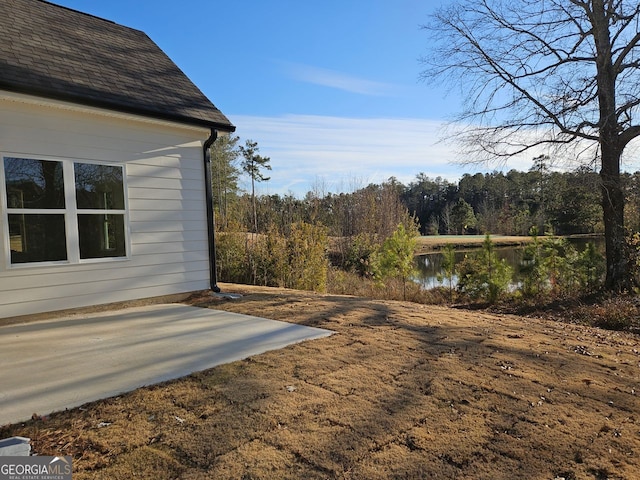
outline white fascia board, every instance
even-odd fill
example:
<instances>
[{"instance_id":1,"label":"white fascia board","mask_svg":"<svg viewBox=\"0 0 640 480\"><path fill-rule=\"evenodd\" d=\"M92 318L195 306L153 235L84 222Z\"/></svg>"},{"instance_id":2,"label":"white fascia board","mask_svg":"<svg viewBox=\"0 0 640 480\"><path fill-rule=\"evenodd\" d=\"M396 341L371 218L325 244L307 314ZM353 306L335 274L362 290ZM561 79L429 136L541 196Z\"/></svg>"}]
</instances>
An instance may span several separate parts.
<instances>
[{"instance_id":1,"label":"white fascia board","mask_svg":"<svg viewBox=\"0 0 640 480\"><path fill-rule=\"evenodd\" d=\"M211 130L205 127L159 119L142 115L138 115L121 112L115 110L105 109L68 102L30 95L0 90L0 101L6 101L20 103L49 108L53 108L87 114L149 124L198 132L198 136L205 139L210 136Z\"/></svg>"}]
</instances>

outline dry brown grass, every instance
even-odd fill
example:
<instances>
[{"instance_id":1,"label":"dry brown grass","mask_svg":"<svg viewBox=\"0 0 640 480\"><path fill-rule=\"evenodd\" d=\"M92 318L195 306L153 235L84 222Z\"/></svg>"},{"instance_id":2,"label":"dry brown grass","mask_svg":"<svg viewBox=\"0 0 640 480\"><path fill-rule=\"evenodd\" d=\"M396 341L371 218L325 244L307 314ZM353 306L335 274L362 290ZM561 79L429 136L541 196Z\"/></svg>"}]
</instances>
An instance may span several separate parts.
<instances>
[{"instance_id":1,"label":"dry brown grass","mask_svg":"<svg viewBox=\"0 0 640 480\"><path fill-rule=\"evenodd\" d=\"M441 249L445 246L450 244L456 246L457 249L474 248L481 247L485 239L485 235L434 235L430 236L423 236L417 237L416 255L420 255ZM491 235L490 238L494 245L503 247L512 246L521 246L533 241L534 237L530 236L519 236Z\"/></svg>"},{"instance_id":2,"label":"dry brown grass","mask_svg":"<svg viewBox=\"0 0 640 480\"><path fill-rule=\"evenodd\" d=\"M328 338L306 342L192 375L183 379L143 389L0 431L0 435L31 436L36 453L74 455L74 479L183 479L256 479L307 478L384 479L388 478L493 479L640 479L639 370L640 336L564 323L414 304L228 284L225 289L245 294L239 301L213 301L210 297L192 298L192 304L331 329L337 333Z\"/></svg>"}]
</instances>

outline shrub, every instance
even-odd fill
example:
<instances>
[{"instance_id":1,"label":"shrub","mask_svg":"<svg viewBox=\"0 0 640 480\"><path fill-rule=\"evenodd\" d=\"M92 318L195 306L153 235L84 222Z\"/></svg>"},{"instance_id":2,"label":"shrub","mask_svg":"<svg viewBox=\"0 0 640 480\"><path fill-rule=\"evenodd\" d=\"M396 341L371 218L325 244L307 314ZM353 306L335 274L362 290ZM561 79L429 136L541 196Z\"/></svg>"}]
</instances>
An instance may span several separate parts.
<instances>
[{"instance_id":1,"label":"shrub","mask_svg":"<svg viewBox=\"0 0 640 480\"><path fill-rule=\"evenodd\" d=\"M248 266L252 271L252 283L267 286L273 286L282 287L286 286L286 278L289 270L288 261L286 254L287 250L286 239L279 232L276 227L272 225L268 229L266 234L259 236L249 252L248 256L250 259Z\"/></svg>"},{"instance_id":2,"label":"shrub","mask_svg":"<svg viewBox=\"0 0 640 480\"><path fill-rule=\"evenodd\" d=\"M574 320L580 321L596 327L612 330L625 330L637 333L640 329L640 310L637 299L631 296L621 296L606 299L595 305L590 305L582 306L572 313Z\"/></svg>"},{"instance_id":3,"label":"shrub","mask_svg":"<svg viewBox=\"0 0 640 480\"><path fill-rule=\"evenodd\" d=\"M512 279L513 270L504 259L499 259L495 250L495 247L488 234L487 234L483 243L482 249L477 253L471 257L466 257L459 266L459 278L458 289L473 299L486 301L490 303L494 303L507 292Z\"/></svg>"},{"instance_id":4,"label":"shrub","mask_svg":"<svg viewBox=\"0 0 640 480\"><path fill-rule=\"evenodd\" d=\"M550 292L554 295L562 295L571 292L575 293L579 284L579 274L574 267L577 260L577 251L563 238L547 238L543 243L543 265L547 272L550 284Z\"/></svg>"},{"instance_id":5,"label":"shrub","mask_svg":"<svg viewBox=\"0 0 640 480\"><path fill-rule=\"evenodd\" d=\"M538 297L542 295L561 296L573 296L592 293L600 286L604 271L604 259L597 251L594 244L588 243L580 254L566 239L545 238L541 243L536 236L533 242L525 247L520 268L521 284L520 291L524 297Z\"/></svg>"},{"instance_id":6,"label":"shrub","mask_svg":"<svg viewBox=\"0 0 640 480\"><path fill-rule=\"evenodd\" d=\"M403 291L403 299L406 299L406 283L415 274L415 257L416 241L417 231L408 231L403 224L400 224L392 235L385 240L377 256L374 270L377 274L376 277L383 281L394 278L402 281Z\"/></svg>"},{"instance_id":7,"label":"shrub","mask_svg":"<svg viewBox=\"0 0 640 480\"><path fill-rule=\"evenodd\" d=\"M337 267L331 267L328 269L327 282L327 291L334 294L359 296L366 297L375 297L374 290L374 282L365 278L354 272L346 271Z\"/></svg>"},{"instance_id":8,"label":"shrub","mask_svg":"<svg viewBox=\"0 0 640 480\"><path fill-rule=\"evenodd\" d=\"M519 270L521 281L521 293L526 297L535 297L543 294L548 290L549 280L549 274L543 260L542 245L537 235L537 229L532 229L533 237L533 242L529 244L524 248Z\"/></svg>"},{"instance_id":9,"label":"shrub","mask_svg":"<svg viewBox=\"0 0 640 480\"><path fill-rule=\"evenodd\" d=\"M375 275L374 269L373 260L380 247L379 243L375 240L374 236L366 233L362 233L348 239L343 261L343 268L347 271L355 272L365 278L371 278Z\"/></svg>"},{"instance_id":10,"label":"shrub","mask_svg":"<svg viewBox=\"0 0 640 480\"><path fill-rule=\"evenodd\" d=\"M626 236L626 247L629 271L632 281L633 286L637 288L640 284L640 232L636 232Z\"/></svg>"},{"instance_id":11,"label":"shrub","mask_svg":"<svg viewBox=\"0 0 640 480\"><path fill-rule=\"evenodd\" d=\"M588 243L583 251L578 256L576 266L580 273L580 279L583 291L587 293L591 293L595 291L601 286L603 277L605 272L605 262L603 257L597 250L593 243Z\"/></svg>"},{"instance_id":12,"label":"shrub","mask_svg":"<svg viewBox=\"0 0 640 480\"><path fill-rule=\"evenodd\" d=\"M247 267L247 263L248 239L246 233L234 232L218 232L216 239L216 263L218 279L225 282L240 283L249 283L251 279Z\"/></svg>"},{"instance_id":13,"label":"shrub","mask_svg":"<svg viewBox=\"0 0 640 480\"><path fill-rule=\"evenodd\" d=\"M290 232L287 236L280 233L274 225L263 235L225 232L218 235L216 255L219 278L223 281L321 291L326 289L328 262L326 253L328 241L325 227L300 222L291 225Z\"/></svg>"},{"instance_id":14,"label":"shrub","mask_svg":"<svg viewBox=\"0 0 640 480\"><path fill-rule=\"evenodd\" d=\"M447 244L442 250L443 257L442 272L437 275L437 280L442 283L445 279L448 284L448 290L449 302L453 303L454 281L457 274L455 255L455 246L452 244Z\"/></svg>"},{"instance_id":15,"label":"shrub","mask_svg":"<svg viewBox=\"0 0 640 480\"><path fill-rule=\"evenodd\" d=\"M299 222L291 225L291 231L285 242L286 253L288 262L284 267L285 273L285 287L305 290L324 291L326 287L328 264L327 253L328 244L327 229L322 226ZM280 253L274 251L272 255L276 256Z\"/></svg>"}]
</instances>

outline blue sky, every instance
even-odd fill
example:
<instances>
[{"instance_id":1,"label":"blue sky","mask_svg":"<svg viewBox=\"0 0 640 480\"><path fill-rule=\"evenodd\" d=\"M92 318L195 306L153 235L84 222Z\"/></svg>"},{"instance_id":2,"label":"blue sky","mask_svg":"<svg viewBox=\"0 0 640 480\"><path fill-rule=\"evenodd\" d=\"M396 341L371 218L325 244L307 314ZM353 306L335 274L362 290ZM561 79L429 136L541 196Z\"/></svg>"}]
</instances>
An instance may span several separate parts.
<instances>
[{"instance_id":1,"label":"blue sky","mask_svg":"<svg viewBox=\"0 0 640 480\"><path fill-rule=\"evenodd\" d=\"M260 185L261 193L293 194L301 196L319 184L326 191L347 191L394 176L406 184L419 173L455 180L464 173L477 171L456 164L457 155L453 147L440 141L444 138L443 124L459 109L459 99L445 94L445 90L418 80L422 67L418 59L427 51L427 34L420 29L432 11L446 0L327 0L320 2L293 0L107 0L51 0L58 4L111 20L146 32L233 122L242 141L252 139L258 142L261 154L271 158L271 181ZM532 162L527 158L511 163L511 167L527 170Z\"/></svg>"}]
</instances>

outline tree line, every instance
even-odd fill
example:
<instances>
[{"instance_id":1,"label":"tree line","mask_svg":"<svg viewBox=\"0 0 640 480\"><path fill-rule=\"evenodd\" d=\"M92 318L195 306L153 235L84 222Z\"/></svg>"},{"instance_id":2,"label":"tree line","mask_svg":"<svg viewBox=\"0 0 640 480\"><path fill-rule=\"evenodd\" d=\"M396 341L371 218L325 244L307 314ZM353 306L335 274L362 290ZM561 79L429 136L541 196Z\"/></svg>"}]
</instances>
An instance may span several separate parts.
<instances>
[{"instance_id":1,"label":"tree line","mask_svg":"<svg viewBox=\"0 0 640 480\"><path fill-rule=\"evenodd\" d=\"M266 180L259 167L264 166L264 158L257 155L258 147L256 142L248 140L249 148L241 146L239 136L224 137L213 145L213 187L218 229L263 233L274 227L283 232L293 223L300 222L323 225L330 237L352 237L362 234L374 235L383 239L389 236L399 224L409 225L413 219L421 235L476 234L528 235L533 226L542 234L566 235L602 233L604 229L600 193L600 175L584 166L571 171L552 171L550 157L544 156L534 158L529 171L517 171L464 174L457 183L438 177L432 178L420 172L407 186L393 177L382 183L357 186L350 192L330 193L324 185L315 185L302 199L291 195L256 195L253 182L251 192L243 192L239 186L239 177L244 174L252 180ZM626 201L626 224L632 231L640 231L640 172L622 174L622 183ZM247 164L247 158L259 158L262 163Z\"/></svg>"},{"instance_id":2,"label":"tree line","mask_svg":"<svg viewBox=\"0 0 640 480\"><path fill-rule=\"evenodd\" d=\"M351 192L331 193L318 183L304 196L255 194L255 181L267 181L262 170L270 163L268 158L259 156L258 143L248 140L243 149L237 136L222 137L212 146L213 184L216 225L217 276L221 282L244 283L394 299L408 299L426 303L454 301L451 279L458 278L455 297L492 302L506 294L524 299L589 294L600 288L605 277L601 256L593 249L578 253L565 242L547 234L561 235L603 233L602 211L598 198L599 175L585 168L565 172L551 171L549 157L535 157L528 172L518 171L464 174L457 183L420 174L406 185L393 178L381 183L357 186ZM522 286L511 292L511 272L497 260L488 239L482 250L456 265L452 250L448 252L451 261L445 273L449 278L449 291L424 290L412 281L416 235L468 234L534 235L540 237L525 250L520 272ZM630 229L625 246L628 250L630 282L640 285L640 232L640 209L640 172L623 174L626 224ZM251 191L243 191L239 185L241 177L255 175Z\"/></svg>"},{"instance_id":3,"label":"tree line","mask_svg":"<svg viewBox=\"0 0 640 480\"><path fill-rule=\"evenodd\" d=\"M526 172L517 171L465 174L456 184L439 178L432 179L421 174L405 188L402 198L408 208L418 219L423 234L480 234L527 235L534 225L540 232L559 235L603 233L602 210L599 200L599 176L594 172L583 168L567 172L554 172L549 170L543 161L536 159L532 168ZM630 185L635 180L633 176L628 177Z\"/></svg>"}]
</instances>

